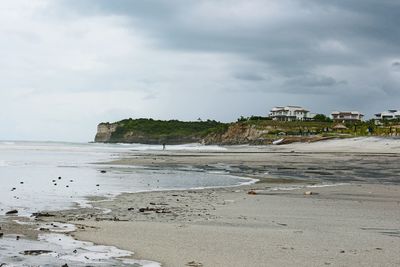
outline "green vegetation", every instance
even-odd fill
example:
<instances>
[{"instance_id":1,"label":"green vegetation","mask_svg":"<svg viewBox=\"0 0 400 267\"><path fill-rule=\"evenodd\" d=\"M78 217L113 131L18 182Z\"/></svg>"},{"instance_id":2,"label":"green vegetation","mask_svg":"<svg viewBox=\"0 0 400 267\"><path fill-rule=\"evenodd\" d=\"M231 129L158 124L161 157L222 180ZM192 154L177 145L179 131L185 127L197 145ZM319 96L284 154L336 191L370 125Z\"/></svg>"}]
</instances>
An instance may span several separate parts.
<instances>
[{"instance_id":1,"label":"green vegetation","mask_svg":"<svg viewBox=\"0 0 400 267\"><path fill-rule=\"evenodd\" d=\"M284 136L289 136L299 138L311 136L324 137L336 137L341 138L374 135L375 136L383 136L400 135L400 124L396 121L385 121L378 125L372 120L364 122L357 122L339 123L335 122L320 113L314 121L275 121L265 117L256 116L246 117L240 117L236 123L223 123L213 120L202 121L201 119L187 122L175 120L166 121L140 118L142 119L127 119L111 124L105 124L114 129L110 131L110 136L103 140L107 142L120 142L137 143L160 144L164 143L169 144L178 144L195 142L216 143L250 143L258 141L265 143L271 142Z\"/></svg>"},{"instance_id":2,"label":"green vegetation","mask_svg":"<svg viewBox=\"0 0 400 267\"><path fill-rule=\"evenodd\" d=\"M166 121L141 118L142 119L128 119L117 122L118 125L116 129L112 134L111 139L116 140L126 138L126 136L134 136L137 138L145 137L151 139L163 141L174 139L202 138L211 133L224 131L228 128L228 124L222 123L214 120L200 121L192 121L188 122L173 120Z\"/></svg>"},{"instance_id":3,"label":"green vegetation","mask_svg":"<svg viewBox=\"0 0 400 267\"><path fill-rule=\"evenodd\" d=\"M332 119L323 114L317 114L313 119L315 120L313 121L322 122L332 122Z\"/></svg>"}]
</instances>

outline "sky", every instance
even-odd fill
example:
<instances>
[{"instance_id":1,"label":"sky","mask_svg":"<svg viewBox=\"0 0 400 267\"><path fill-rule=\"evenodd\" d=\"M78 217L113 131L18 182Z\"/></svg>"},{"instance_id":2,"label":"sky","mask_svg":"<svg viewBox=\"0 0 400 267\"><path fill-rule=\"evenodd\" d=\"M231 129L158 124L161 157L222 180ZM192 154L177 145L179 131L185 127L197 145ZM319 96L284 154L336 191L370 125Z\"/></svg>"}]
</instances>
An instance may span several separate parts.
<instances>
[{"instance_id":1,"label":"sky","mask_svg":"<svg viewBox=\"0 0 400 267\"><path fill-rule=\"evenodd\" d=\"M179 119L183 120L212 119L223 121L234 121L241 116L266 116L272 107L282 105L300 105L315 113L329 114L335 110L359 110L369 118L375 113L390 109L400 109L400 1L396 0L181 0L148 0L144 1L124 0L2 0L0 8L0 140L42 140L87 142L93 140L98 123L131 118Z\"/></svg>"}]
</instances>

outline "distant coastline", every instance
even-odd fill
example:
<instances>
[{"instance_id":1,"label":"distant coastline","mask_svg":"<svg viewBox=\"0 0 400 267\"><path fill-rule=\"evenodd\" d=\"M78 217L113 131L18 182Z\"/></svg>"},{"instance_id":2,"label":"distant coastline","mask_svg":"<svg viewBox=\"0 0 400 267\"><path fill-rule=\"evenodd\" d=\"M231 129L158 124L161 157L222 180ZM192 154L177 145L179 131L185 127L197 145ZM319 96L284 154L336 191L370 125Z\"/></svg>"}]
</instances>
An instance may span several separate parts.
<instances>
[{"instance_id":1,"label":"distant coastline","mask_svg":"<svg viewBox=\"0 0 400 267\"><path fill-rule=\"evenodd\" d=\"M192 143L201 143L207 145L241 145L245 144L252 145L285 144L296 142L314 142L336 138L346 138L366 136L381 136L385 137L400 136L400 123L392 122L381 125L376 125L373 121L340 123L329 121L276 121L261 117L252 117L248 118L241 118L236 122L224 123L213 120L201 121L185 121L171 120L167 121L148 119L128 119L110 123L100 123L97 128L97 132L94 141L101 143L121 143L164 144L172 145Z\"/></svg>"}]
</instances>

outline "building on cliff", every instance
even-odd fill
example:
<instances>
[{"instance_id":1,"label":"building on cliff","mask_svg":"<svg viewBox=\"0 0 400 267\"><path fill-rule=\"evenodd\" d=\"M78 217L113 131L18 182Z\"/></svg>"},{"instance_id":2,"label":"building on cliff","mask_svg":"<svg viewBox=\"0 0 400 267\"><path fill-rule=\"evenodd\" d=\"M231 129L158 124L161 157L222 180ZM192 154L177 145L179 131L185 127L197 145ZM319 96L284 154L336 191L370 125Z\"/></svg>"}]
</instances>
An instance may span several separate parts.
<instances>
[{"instance_id":1,"label":"building on cliff","mask_svg":"<svg viewBox=\"0 0 400 267\"><path fill-rule=\"evenodd\" d=\"M299 106L277 106L270 110L269 116L272 120L283 121L301 121L312 120L314 115L304 108Z\"/></svg>"},{"instance_id":2,"label":"building on cliff","mask_svg":"<svg viewBox=\"0 0 400 267\"><path fill-rule=\"evenodd\" d=\"M383 121L388 120L386 121L395 120L400 120L400 110L389 110L379 113L375 114L375 115L374 119L376 124L381 124L382 122Z\"/></svg>"},{"instance_id":3,"label":"building on cliff","mask_svg":"<svg viewBox=\"0 0 400 267\"><path fill-rule=\"evenodd\" d=\"M362 121L364 116L361 112L355 111L335 111L330 114L335 122L343 122L341 123L348 122L353 122Z\"/></svg>"}]
</instances>

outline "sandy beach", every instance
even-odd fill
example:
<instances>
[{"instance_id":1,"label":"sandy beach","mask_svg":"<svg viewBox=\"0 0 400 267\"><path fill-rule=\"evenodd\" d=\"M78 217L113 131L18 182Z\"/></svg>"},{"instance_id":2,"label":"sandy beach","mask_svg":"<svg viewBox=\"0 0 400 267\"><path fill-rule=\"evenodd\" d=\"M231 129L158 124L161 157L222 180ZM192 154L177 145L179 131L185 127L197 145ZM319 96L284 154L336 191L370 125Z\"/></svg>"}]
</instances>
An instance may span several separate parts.
<instances>
[{"instance_id":1,"label":"sandy beach","mask_svg":"<svg viewBox=\"0 0 400 267\"><path fill-rule=\"evenodd\" d=\"M316 188L311 190L319 195L303 196L304 190L267 192L260 188L258 195L247 195L249 188L172 192L132 194L125 194L110 202L103 202L98 206L113 209L107 216L97 215L89 219L83 214L76 215L86 219L78 224L91 227L73 234L76 238L114 246L135 252L135 258L149 259L161 262L163 266L360 266L398 266L400 262L399 250L400 227L400 186L353 185L347 186ZM159 208L172 213L157 213L153 211L139 212L140 207ZM70 214L67 218L75 222ZM265 187L259 183L256 188Z\"/></svg>"},{"instance_id":2,"label":"sandy beach","mask_svg":"<svg viewBox=\"0 0 400 267\"><path fill-rule=\"evenodd\" d=\"M111 201L98 199L93 202L95 209L65 211L57 214L58 220L77 223L83 227L73 234L75 238L113 246L135 252L134 258L158 261L165 266L400 266L400 185L393 184L371 183L375 171L386 171L390 181L398 180L397 167L399 156L397 147L371 151L357 151L348 146L347 150L325 151L322 145L319 150L302 144L303 152L297 152L299 145L280 147L280 151L259 152L260 148L249 147L227 152L205 153L169 152L137 153L128 158L111 163L158 168L185 168L189 166L216 171L228 168L232 174L260 179L257 184L228 188L123 194ZM331 169L334 174L346 169L351 180L344 181L338 177L334 177L338 183L321 185L318 181L318 171L322 172ZM289 161L290 173L285 169L286 179L266 172L264 167L281 166L284 160ZM301 179L294 179L297 175L302 178L308 169L317 174ZM365 171L357 173L357 167ZM364 175L365 180L359 179Z\"/></svg>"},{"instance_id":3,"label":"sandy beach","mask_svg":"<svg viewBox=\"0 0 400 267\"><path fill-rule=\"evenodd\" d=\"M67 234L81 241L89 241L99 245L107 245L134 252L133 259L153 261L143 266L158 266L155 261L166 267L193 266L400 266L400 191L399 162L400 154L398 140L374 139L324 141L320 143L256 147L249 146L227 147L216 151L174 150L134 151L119 159L102 164L102 169L110 173L115 168L134 168L138 170L178 170L189 174L214 173L257 179L257 183L231 187L159 191L121 194L111 199L99 195L88 198L92 207L46 212L36 217L34 226L17 224L14 217L2 223L2 233L7 234L20 234L33 239L48 229L37 230L44 223L59 222L75 225L75 229Z\"/></svg>"}]
</instances>

